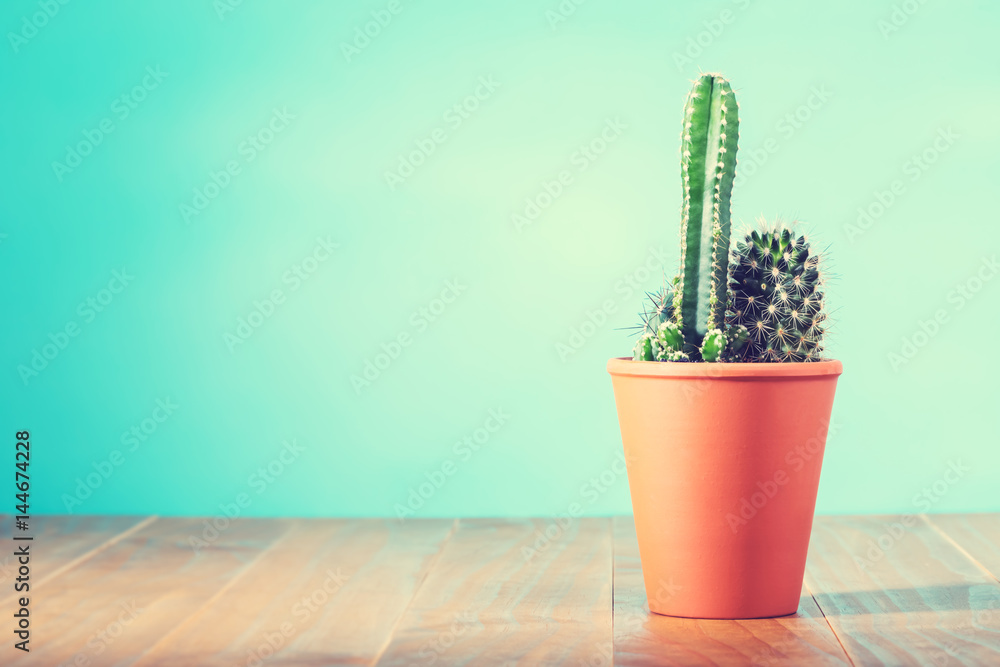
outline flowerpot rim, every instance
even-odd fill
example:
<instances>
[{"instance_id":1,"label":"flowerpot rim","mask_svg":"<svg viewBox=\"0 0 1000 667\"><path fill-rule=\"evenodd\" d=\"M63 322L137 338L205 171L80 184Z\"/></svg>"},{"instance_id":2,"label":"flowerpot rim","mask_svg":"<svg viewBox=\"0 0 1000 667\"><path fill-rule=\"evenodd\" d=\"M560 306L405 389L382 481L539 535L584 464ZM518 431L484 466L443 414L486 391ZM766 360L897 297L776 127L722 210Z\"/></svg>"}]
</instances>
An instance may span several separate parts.
<instances>
[{"instance_id":1,"label":"flowerpot rim","mask_svg":"<svg viewBox=\"0 0 1000 667\"><path fill-rule=\"evenodd\" d=\"M636 361L628 357L610 358L607 364L607 371L614 376L724 378L765 378L780 377L839 376L842 372L842 363L838 360L827 360L811 362L737 363L720 362L710 363L700 362Z\"/></svg>"}]
</instances>

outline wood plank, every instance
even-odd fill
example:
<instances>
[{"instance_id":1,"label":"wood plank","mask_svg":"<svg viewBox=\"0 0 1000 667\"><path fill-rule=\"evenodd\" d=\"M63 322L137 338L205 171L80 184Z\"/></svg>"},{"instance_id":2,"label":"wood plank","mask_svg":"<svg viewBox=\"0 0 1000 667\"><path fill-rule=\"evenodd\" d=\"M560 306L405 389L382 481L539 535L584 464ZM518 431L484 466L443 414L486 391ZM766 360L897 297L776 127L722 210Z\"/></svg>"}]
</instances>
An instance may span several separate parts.
<instances>
[{"instance_id":1,"label":"wood plank","mask_svg":"<svg viewBox=\"0 0 1000 667\"><path fill-rule=\"evenodd\" d=\"M585 518L557 524L552 519L463 519L404 616L379 665L490 665L600 664L601 656L610 656L612 633L612 541L610 519Z\"/></svg>"},{"instance_id":2,"label":"wood plank","mask_svg":"<svg viewBox=\"0 0 1000 667\"><path fill-rule=\"evenodd\" d=\"M40 515L31 517L29 534L35 538L31 542L31 565L32 588L36 591L48 584L50 580L155 520L155 517L132 516ZM14 516L0 516L0 538L4 544L0 565L0 604L5 609L8 602L17 596L8 593L12 588L11 583L16 575L16 559L11 548Z\"/></svg>"},{"instance_id":3,"label":"wood plank","mask_svg":"<svg viewBox=\"0 0 1000 667\"><path fill-rule=\"evenodd\" d=\"M288 529L283 520L233 520L207 548L196 550L190 545L190 537L204 537L203 519L158 519L64 573L33 594L32 619L34 630L31 654L9 656L5 665L128 664L233 582Z\"/></svg>"},{"instance_id":4,"label":"wood plank","mask_svg":"<svg viewBox=\"0 0 1000 667\"><path fill-rule=\"evenodd\" d=\"M254 564L251 571L149 649L134 665L163 667L197 665L206 667L257 664L257 659L268 665L371 664L390 638L393 629L447 538L455 522L451 520L415 520L401 523L395 520L305 520L293 520L281 541Z\"/></svg>"},{"instance_id":5,"label":"wood plank","mask_svg":"<svg viewBox=\"0 0 1000 667\"><path fill-rule=\"evenodd\" d=\"M779 618L738 621L673 618L649 612L642 574L634 524L631 516L615 517L614 592L614 664L627 666L678 665L839 665L850 664L836 637L808 591L804 588L797 615ZM671 583L665 581L660 594L669 595Z\"/></svg>"},{"instance_id":6,"label":"wood plank","mask_svg":"<svg viewBox=\"0 0 1000 667\"><path fill-rule=\"evenodd\" d=\"M825 615L855 664L910 664L933 665L958 664L1000 664L1000 585L921 517L911 515L880 517L816 517L805 579Z\"/></svg>"},{"instance_id":7,"label":"wood plank","mask_svg":"<svg viewBox=\"0 0 1000 667\"><path fill-rule=\"evenodd\" d=\"M939 529L971 558L977 562L996 579L1000 582L1000 513L989 513L987 514L969 514L929 515L925 517L929 523Z\"/></svg>"},{"instance_id":8,"label":"wood plank","mask_svg":"<svg viewBox=\"0 0 1000 667\"><path fill-rule=\"evenodd\" d=\"M1000 664L1000 515L937 516L903 521L902 517L817 517L807 570L807 582L798 616L748 621L704 621L648 615L631 517L610 521L586 518L560 529L550 520L468 520L448 539L452 521L330 520L244 520L234 522L211 548L194 553L187 540L205 527L200 519L65 516L33 517L33 650L29 657L11 654L4 664L44 664L211 665L282 664L383 664L612 664L633 665L672 664L846 664L848 655L855 664ZM2 516L0 538L12 536L12 517ZM548 527L556 539L539 538Z\"/></svg>"}]
</instances>

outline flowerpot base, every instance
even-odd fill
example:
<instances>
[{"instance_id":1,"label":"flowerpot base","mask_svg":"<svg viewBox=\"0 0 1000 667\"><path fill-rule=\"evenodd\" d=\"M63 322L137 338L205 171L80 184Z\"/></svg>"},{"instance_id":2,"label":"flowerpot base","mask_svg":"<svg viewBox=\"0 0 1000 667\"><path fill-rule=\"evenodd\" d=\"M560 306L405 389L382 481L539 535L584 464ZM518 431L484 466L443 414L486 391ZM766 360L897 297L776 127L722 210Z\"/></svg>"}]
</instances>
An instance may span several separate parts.
<instances>
[{"instance_id":1,"label":"flowerpot base","mask_svg":"<svg viewBox=\"0 0 1000 667\"><path fill-rule=\"evenodd\" d=\"M668 613L660 611L650 610L650 613L671 618L680 618L696 620L748 620L772 618L777 618L793 616L798 613L798 608L792 611L771 614L769 613L760 615L754 614L749 615L737 614L703 615L691 615L679 613Z\"/></svg>"}]
</instances>

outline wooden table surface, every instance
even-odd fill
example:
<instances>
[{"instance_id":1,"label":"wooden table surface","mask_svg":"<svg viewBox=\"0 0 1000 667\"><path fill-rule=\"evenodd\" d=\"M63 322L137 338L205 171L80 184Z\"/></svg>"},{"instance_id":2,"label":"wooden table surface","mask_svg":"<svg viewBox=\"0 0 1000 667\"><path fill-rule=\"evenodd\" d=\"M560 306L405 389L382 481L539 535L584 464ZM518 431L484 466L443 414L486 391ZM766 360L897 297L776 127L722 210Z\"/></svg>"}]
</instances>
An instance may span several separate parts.
<instances>
[{"instance_id":1,"label":"wooden table surface","mask_svg":"<svg viewBox=\"0 0 1000 667\"><path fill-rule=\"evenodd\" d=\"M0 558L0 614L5 619L1 665L315 666L341 664L418 665L828 665L1000 665L1000 514L816 518L799 612L791 617L748 621L688 620L648 614L632 517L580 519L566 526L549 519L392 520L298 519L212 519L105 516L33 517L31 551L31 653L14 650L10 633L17 565L10 548ZM0 537L10 546L13 520L2 516ZM676 583L663 582L663 595Z\"/></svg>"}]
</instances>

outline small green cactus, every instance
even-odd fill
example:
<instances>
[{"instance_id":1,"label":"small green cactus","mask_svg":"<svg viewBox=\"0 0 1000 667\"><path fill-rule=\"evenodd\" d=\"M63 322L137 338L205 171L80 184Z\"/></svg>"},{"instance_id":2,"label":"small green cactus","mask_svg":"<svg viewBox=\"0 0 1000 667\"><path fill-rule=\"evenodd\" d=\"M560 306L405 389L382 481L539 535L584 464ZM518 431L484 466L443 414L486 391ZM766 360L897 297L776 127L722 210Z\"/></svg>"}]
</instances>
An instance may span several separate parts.
<instances>
[{"instance_id":1,"label":"small green cactus","mask_svg":"<svg viewBox=\"0 0 1000 667\"><path fill-rule=\"evenodd\" d=\"M656 354L653 348L655 336L644 332L640 336L633 349L633 361L652 361L656 360Z\"/></svg>"},{"instance_id":2,"label":"small green cactus","mask_svg":"<svg viewBox=\"0 0 1000 667\"><path fill-rule=\"evenodd\" d=\"M684 343L683 337L679 327L675 322L669 321L661 324L657 330L656 339L661 348L666 351L682 351Z\"/></svg>"},{"instance_id":3,"label":"small green cactus","mask_svg":"<svg viewBox=\"0 0 1000 667\"><path fill-rule=\"evenodd\" d=\"M734 360L754 362L817 361L822 357L825 320L823 285L820 256L811 252L806 236L796 236L791 229L778 222L773 225L762 224L762 228L747 234L744 240L736 243L730 265L731 311L728 319L731 326L744 326L749 334L744 345L733 353Z\"/></svg>"},{"instance_id":4,"label":"small green cactus","mask_svg":"<svg viewBox=\"0 0 1000 667\"><path fill-rule=\"evenodd\" d=\"M648 298L652 305L651 309L646 310L641 314L642 322L639 326L640 334L648 333L655 334L662 323L673 320L673 286L665 284L663 288L654 293L647 293Z\"/></svg>"},{"instance_id":5,"label":"small green cactus","mask_svg":"<svg viewBox=\"0 0 1000 667\"><path fill-rule=\"evenodd\" d=\"M725 350L727 343L725 335L721 329L712 329L707 333L699 350L703 361L712 362L720 360Z\"/></svg>"},{"instance_id":6,"label":"small green cactus","mask_svg":"<svg viewBox=\"0 0 1000 667\"><path fill-rule=\"evenodd\" d=\"M646 332L641 335L633 351L633 360L658 361L686 361L690 358L683 350L684 341L680 329L674 321L665 321L660 324L655 333Z\"/></svg>"}]
</instances>

